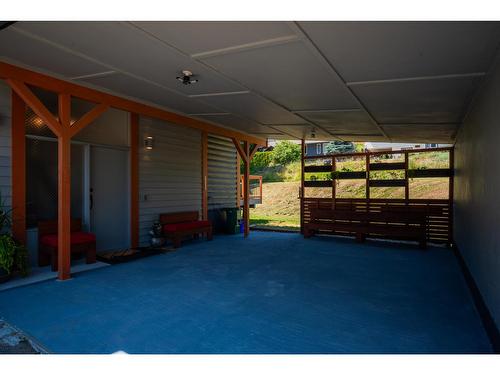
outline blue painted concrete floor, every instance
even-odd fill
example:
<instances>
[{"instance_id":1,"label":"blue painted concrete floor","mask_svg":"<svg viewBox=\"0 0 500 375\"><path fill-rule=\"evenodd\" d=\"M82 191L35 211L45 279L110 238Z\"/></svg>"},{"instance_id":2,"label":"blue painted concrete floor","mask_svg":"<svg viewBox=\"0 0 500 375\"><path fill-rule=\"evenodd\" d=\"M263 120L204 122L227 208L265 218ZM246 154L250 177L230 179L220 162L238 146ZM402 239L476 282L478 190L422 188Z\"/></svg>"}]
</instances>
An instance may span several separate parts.
<instances>
[{"instance_id":1,"label":"blue painted concrete floor","mask_svg":"<svg viewBox=\"0 0 500 375\"><path fill-rule=\"evenodd\" d=\"M437 248L421 251L416 246L373 242L358 245L351 239L317 237L305 240L298 234L252 232L247 240L239 236L216 236L212 243L200 240L188 243L176 252L78 274L72 280L64 282L50 281L0 292L0 315L36 339L49 350L56 353L111 353L119 351L130 353L488 353L491 348L455 258L450 249Z\"/></svg>"}]
</instances>

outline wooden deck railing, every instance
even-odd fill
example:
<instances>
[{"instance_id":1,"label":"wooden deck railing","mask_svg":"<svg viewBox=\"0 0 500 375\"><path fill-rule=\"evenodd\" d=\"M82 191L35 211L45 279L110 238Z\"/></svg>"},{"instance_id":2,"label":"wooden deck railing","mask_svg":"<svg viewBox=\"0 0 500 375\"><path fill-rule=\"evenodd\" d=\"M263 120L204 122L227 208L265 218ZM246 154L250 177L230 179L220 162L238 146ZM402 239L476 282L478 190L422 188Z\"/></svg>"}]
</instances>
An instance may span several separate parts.
<instances>
[{"instance_id":1,"label":"wooden deck railing","mask_svg":"<svg viewBox=\"0 0 500 375\"><path fill-rule=\"evenodd\" d=\"M262 176L254 175L249 175L249 184L250 190L249 194L250 204L253 205L262 203ZM240 187L241 185L240 192L241 192L240 197L240 201L242 200L244 195L244 191L243 176L241 176Z\"/></svg>"},{"instance_id":2,"label":"wooden deck railing","mask_svg":"<svg viewBox=\"0 0 500 375\"><path fill-rule=\"evenodd\" d=\"M408 200L402 199L366 199L360 198L356 199L338 198L334 200L330 198L303 198L303 224L309 223L311 209L315 208L330 209L349 209L361 212L381 212L383 208L405 210L409 212L425 212L426 216L426 236L428 242L451 244L452 240L452 209L450 201L446 199L412 199Z\"/></svg>"},{"instance_id":3,"label":"wooden deck railing","mask_svg":"<svg viewBox=\"0 0 500 375\"><path fill-rule=\"evenodd\" d=\"M341 154L302 157L302 177L299 195L301 202L301 228L309 222L311 209L316 208L337 209L346 208L362 212L380 212L384 210L400 210L425 212L426 218L427 242L452 244L453 240L453 181L454 167L453 148L434 148L434 149L387 151L371 153ZM448 199L409 199L409 181L413 178L444 178L448 178ZM423 152L444 152L449 153L449 162L446 168L435 169L411 169L409 161L409 155ZM343 179L356 180L365 180L365 198L337 198L336 186L338 181ZM379 188L381 187L395 187L403 189L402 199L379 199L370 197L370 188ZM361 170L353 171L337 170L337 163L351 157L361 159L364 166ZM305 192L305 188L312 189L318 188L330 189L331 193L330 197L324 198L309 197ZM379 171L401 171L400 177L392 179L380 179L375 175ZM328 174L329 178L321 180L305 179L306 173ZM379 157L385 155L398 155L399 161L386 162ZM313 160L323 159L324 163L318 163ZM314 163L305 164L309 160ZM374 176L370 171L376 172Z\"/></svg>"}]
</instances>

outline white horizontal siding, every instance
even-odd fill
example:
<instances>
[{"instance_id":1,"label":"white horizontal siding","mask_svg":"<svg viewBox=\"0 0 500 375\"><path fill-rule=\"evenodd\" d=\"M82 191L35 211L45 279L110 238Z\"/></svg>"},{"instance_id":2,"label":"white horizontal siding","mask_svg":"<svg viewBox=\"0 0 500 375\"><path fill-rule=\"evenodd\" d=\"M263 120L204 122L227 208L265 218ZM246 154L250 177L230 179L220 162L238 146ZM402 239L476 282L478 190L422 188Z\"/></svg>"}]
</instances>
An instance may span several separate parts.
<instances>
[{"instance_id":1,"label":"white horizontal siding","mask_svg":"<svg viewBox=\"0 0 500 375\"><path fill-rule=\"evenodd\" d=\"M191 129L144 117L140 117L139 175L139 191L140 195L139 214L139 241L141 246L147 245L149 241L148 232L154 222L158 220L160 214L166 212L201 211L201 131ZM147 136L152 136L154 140L154 150L145 150L142 146L142 140Z\"/></svg>"},{"instance_id":2,"label":"white horizontal siding","mask_svg":"<svg viewBox=\"0 0 500 375\"><path fill-rule=\"evenodd\" d=\"M230 139L211 135L209 135L208 140L208 205L209 209L229 207L235 207L236 203L236 170L236 152L235 147Z\"/></svg>"},{"instance_id":3,"label":"white horizontal siding","mask_svg":"<svg viewBox=\"0 0 500 375\"><path fill-rule=\"evenodd\" d=\"M0 186L1 198L9 209L12 203L11 174L11 90L4 82L0 80Z\"/></svg>"}]
</instances>

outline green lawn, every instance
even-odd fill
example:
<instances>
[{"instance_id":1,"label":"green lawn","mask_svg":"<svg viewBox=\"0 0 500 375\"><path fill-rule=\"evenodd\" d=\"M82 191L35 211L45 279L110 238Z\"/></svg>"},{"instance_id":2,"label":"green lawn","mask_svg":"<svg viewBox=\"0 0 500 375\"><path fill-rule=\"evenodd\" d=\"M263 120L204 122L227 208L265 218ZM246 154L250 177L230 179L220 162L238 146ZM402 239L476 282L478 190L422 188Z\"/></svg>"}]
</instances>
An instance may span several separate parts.
<instances>
[{"instance_id":1,"label":"green lawn","mask_svg":"<svg viewBox=\"0 0 500 375\"><path fill-rule=\"evenodd\" d=\"M263 215L261 216L253 214L251 209L250 221L250 225L269 228L290 229L295 230L300 227L300 219L298 215L294 216L269 216Z\"/></svg>"}]
</instances>

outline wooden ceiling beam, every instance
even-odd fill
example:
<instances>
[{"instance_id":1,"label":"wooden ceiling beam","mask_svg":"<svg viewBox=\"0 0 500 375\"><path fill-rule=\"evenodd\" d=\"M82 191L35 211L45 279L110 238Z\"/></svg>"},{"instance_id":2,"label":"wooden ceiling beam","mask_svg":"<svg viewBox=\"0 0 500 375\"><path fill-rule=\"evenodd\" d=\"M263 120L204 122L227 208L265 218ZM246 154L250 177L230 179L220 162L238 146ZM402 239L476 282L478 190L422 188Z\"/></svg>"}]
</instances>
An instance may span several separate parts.
<instances>
[{"instance_id":1,"label":"wooden ceiling beam","mask_svg":"<svg viewBox=\"0 0 500 375\"><path fill-rule=\"evenodd\" d=\"M52 131L55 135L59 137L62 132L62 126L56 118L45 106L35 94L21 81L14 79L7 79L6 81L13 91L29 106Z\"/></svg>"},{"instance_id":2,"label":"wooden ceiling beam","mask_svg":"<svg viewBox=\"0 0 500 375\"><path fill-rule=\"evenodd\" d=\"M71 138L87 126L98 118L98 117L109 109L109 106L106 104L99 104L85 114L78 120L70 126L70 132Z\"/></svg>"},{"instance_id":3,"label":"wooden ceiling beam","mask_svg":"<svg viewBox=\"0 0 500 375\"><path fill-rule=\"evenodd\" d=\"M120 97L83 86L70 82L26 69L0 61L0 78L12 81L18 81L50 91L58 93L66 93L79 98L96 103L105 104L111 107L145 116L159 119L168 122L187 127L230 138L236 138L260 145L264 146L266 143L265 139L260 138L234 130L218 126L196 119L175 113L156 107Z\"/></svg>"},{"instance_id":4,"label":"wooden ceiling beam","mask_svg":"<svg viewBox=\"0 0 500 375\"><path fill-rule=\"evenodd\" d=\"M255 154L258 150L258 148L259 148L257 144L254 144L252 148L251 149L249 157L250 162L252 160Z\"/></svg>"},{"instance_id":5,"label":"wooden ceiling beam","mask_svg":"<svg viewBox=\"0 0 500 375\"><path fill-rule=\"evenodd\" d=\"M233 143L235 146L238 153L243 160L247 163L249 159L248 160L248 156L243 148L239 139L233 138L232 139Z\"/></svg>"}]
</instances>

